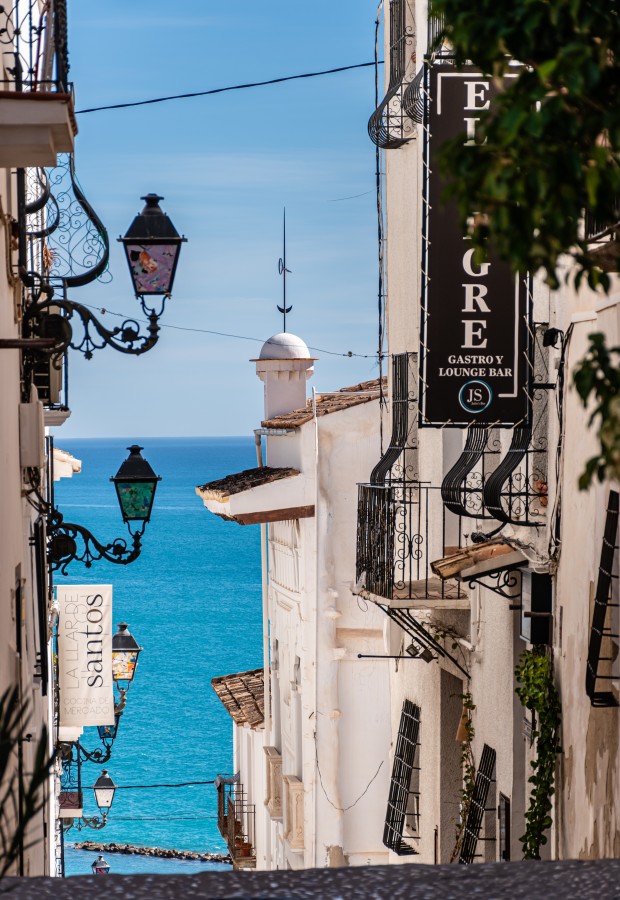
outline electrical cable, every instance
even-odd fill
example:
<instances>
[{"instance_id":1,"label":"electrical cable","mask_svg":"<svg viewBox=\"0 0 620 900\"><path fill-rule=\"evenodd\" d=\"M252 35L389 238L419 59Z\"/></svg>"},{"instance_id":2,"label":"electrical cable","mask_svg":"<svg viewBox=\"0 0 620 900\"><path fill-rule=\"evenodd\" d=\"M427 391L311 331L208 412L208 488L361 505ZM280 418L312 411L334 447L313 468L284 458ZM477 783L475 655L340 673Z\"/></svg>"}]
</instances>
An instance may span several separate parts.
<instances>
[{"instance_id":1,"label":"electrical cable","mask_svg":"<svg viewBox=\"0 0 620 900\"><path fill-rule=\"evenodd\" d=\"M154 816L140 817L108 816L108 822L127 822L134 821L138 822L143 821L197 821L218 819L218 815L207 815L203 816Z\"/></svg>"},{"instance_id":2,"label":"electrical cable","mask_svg":"<svg viewBox=\"0 0 620 900\"><path fill-rule=\"evenodd\" d=\"M261 343L267 343L264 338L253 337L249 336L223 332L207 329L184 326L178 326L167 323L159 323L159 327L182 331L207 334L218 336L227 337ZM376 354L362 354L351 351L343 352L337 352L314 346L309 346L308 349L329 355L345 357L354 357L368 359L372 359L376 358ZM115 312L106 308L102 308L87 304L82 305L101 314L107 314L121 318L126 319L128 318L127 314ZM134 319L145 324L149 324L145 319Z\"/></svg>"},{"instance_id":3,"label":"electrical cable","mask_svg":"<svg viewBox=\"0 0 620 900\"><path fill-rule=\"evenodd\" d=\"M295 80L305 79L373 66L378 64L374 61L365 63L338 67L331 69L281 77L258 82L241 84L206 90L166 96L137 101L113 104L77 110L76 115L108 110L121 109L155 104L175 100L192 98L269 85Z\"/></svg>"},{"instance_id":4,"label":"electrical cable","mask_svg":"<svg viewBox=\"0 0 620 900\"><path fill-rule=\"evenodd\" d=\"M344 812L349 810L356 806L359 801L364 797L377 777L384 763L384 760L381 761L375 773L367 785L354 802L345 807L340 807L333 803L326 790L323 781L318 759L318 749L316 745L316 734L315 736L315 754L316 764L320 785L327 800L333 808L340 812Z\"/></svg>"},{"instance_id":5,"label":"electrical cable","mask_svg":"<svg viewBox=\"0 0 620 900\"><path fill-rule=\"evenodd\" d=\"M209 780L205 781L194 781L179 783L167 783L138 785L117 785L115 790L143 789L162 788L180 788L194 786L211 785L215 784L215 780ZM94 785L89 788L94 790Z\"/></svg>"}]
</instances>

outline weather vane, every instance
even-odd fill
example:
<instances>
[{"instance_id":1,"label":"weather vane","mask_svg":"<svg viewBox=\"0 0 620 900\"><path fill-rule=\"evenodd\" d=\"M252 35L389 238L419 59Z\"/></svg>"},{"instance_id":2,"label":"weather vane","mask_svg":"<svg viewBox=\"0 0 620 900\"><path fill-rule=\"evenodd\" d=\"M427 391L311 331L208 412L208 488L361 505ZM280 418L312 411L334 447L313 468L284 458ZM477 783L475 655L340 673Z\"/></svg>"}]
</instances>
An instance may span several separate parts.
<instances>
[{"instance_id":1,"label":"weather vane","mask_svg":"<svg viewBox=\"0 0 620 900\"><path fill-rule=\"evenodd\" d=\"M286 213L284 208L283 221L283 256L279 259L278 268L279 274L283 276L283 306L277 306L278 311L283 314L283 332L286 332L286 316L292 309L292 305L287 307L286 302L286 277L290 270L286 266Z\"/></svg>"}]
</instances>

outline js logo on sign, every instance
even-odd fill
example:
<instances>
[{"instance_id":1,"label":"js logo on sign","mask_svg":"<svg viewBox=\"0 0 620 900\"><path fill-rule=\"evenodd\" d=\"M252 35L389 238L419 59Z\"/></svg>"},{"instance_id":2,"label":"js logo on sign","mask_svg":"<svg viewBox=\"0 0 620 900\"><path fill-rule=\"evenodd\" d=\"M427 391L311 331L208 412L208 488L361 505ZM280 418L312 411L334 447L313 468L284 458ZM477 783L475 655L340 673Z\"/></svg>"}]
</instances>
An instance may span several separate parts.
<instances>
[{"instance_id":1,"label":"js logo on sign","mask_svg":"<svg viewBox=\"0 0 620 900\"><path fill-rule=\"evenodd\" d=\"M485 410L490 404L493 397L492 390L486 382L478 380L472 380L464 384L459 391L459 402L462 408L470 413L479 413Z\"/></svg>"}]
</instances>

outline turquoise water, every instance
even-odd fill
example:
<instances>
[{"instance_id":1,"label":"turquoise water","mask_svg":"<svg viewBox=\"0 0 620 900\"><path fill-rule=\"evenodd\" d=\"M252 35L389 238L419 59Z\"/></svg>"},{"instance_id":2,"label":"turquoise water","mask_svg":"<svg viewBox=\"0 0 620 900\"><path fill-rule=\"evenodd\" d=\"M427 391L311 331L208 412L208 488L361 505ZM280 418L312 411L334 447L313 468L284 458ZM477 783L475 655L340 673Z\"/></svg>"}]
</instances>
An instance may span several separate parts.
<instances>
[{"instance_id":1,"label":"turquoise water","mask_svg":"<svg viewBox=\"0 0 620 900\"><path fill-rule=\"evenodd\" d=\"M126 620L143 649L110 760L106 766L118 787L105 831L67 832L66 874L82 874L90 869L91 855L70 849L71 842L84 839L199 851L221 851L225 849L216 827L216 792L212 785L177 788L155 788L148 785L210 780L232 768L232 721L212 690L210 680L215 676L260 666L262 633L259 526L242 526L219 519L208 512L194 492L195 485L256 465L253 438L156 439L145 439L143 454L162 478L158 487L151 522L147 525L140 558L127 567L99 561L90 569L73 562L66 577L56 572L56 582L113 584L114 623ZM122 439L63 440L60 433L55 444L83 461L83 473L56 483L56 503L66 519L87 526L102 543L127 533L109 477L115 474L134 438ZM175 866L207 865L114 856L114 871L169 871ZM85 762L82 771L86 815L97 813L91 788L101 767ZM86 729L82 742L88 749L97 746L97 729ZM159 868L140 869L145 864Z\"/></svg>"},{"instance_id":2,"label":"turquoise water","mask_svg":"<svg viewBox=\"0 0 620 900\"><path fill-rule=\"evenodd\" d=\"M110 874L121 875L154 874L179 875L191 875L197 872L213 870L225 871L230 870L230 866L225 864L194 861L178 860L109 853L105 853L104 857L110 868ZM98 858L99 854L95 852L78 850L68 845L65 850L65 864L67 876L92 874L91 865Z\"/></svg>"}]
</instances>

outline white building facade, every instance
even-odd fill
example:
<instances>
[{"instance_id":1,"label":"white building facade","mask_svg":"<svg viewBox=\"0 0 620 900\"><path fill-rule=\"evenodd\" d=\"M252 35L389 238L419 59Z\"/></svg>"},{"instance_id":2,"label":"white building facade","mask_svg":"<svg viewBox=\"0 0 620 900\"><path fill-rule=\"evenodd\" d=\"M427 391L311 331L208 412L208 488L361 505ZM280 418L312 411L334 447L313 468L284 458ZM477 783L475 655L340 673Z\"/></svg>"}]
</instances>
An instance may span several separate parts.
<instances>
[{"instance_id":1,"label":"white building facade","mask_svg":"<svg viewBox=\"0 0 620 900\"><path fill-rule=\"evenodd\" d=\"M256 433L259 467L197 488L208 510L243 524L260 523L263 537L264 697L257 700L257 672L214 679L214 687L233 717L235 773L219 789L238 799L240 839L231 828L229 813L223 827L235 865L272 869L378 864L388 860L382 841L381 805L387 789L389 740L388 672L381 656L385 630L382 614L353 594L357 483L378 452L377 418L379 402L379 382L370 382L306 400L306 383L314 364L304 343L291 334L280 334L266 342L255 367L265 386L265 418Z\"/></svg>"},{"instance_id":2,"label":"white building facade","mask_svg":"<svg viewBox=\"0 0 620 900\"><path fill-rule=\"evenodd\" d=\"M608 297L566 286L554 293L539 280L522 279L500 293L487 268L475 266L462 238L460 254L451 254L449 225L433 209L433 163L441 116L453 105L456 131L467 131L469 121L493 101L493 82L472 69L455 70L448 47L429 54L440 23L429 19L426 3L385 2L386 96L369 122L369 132L383 152L381 202L388 347L391 438L367 470L358 505L357 590L388 621L384 648L391 687L381 702L391 704L391 785L384 799L386 836L391 862L478 862L522 859L527 810L540 811L531 801L531 764L541 754L540 716L521 704L514 668L524 659L542 658L552 675L562 714L555 765L555 793L548 793L551 823L537 849L542 858L593 858L618 854L618 687L618 485L601 483L579 492L577 480L596 448L596 437L571 382L571 372L586 353L588 334L602 331L609 346L618 346L620 284L612 266L612 290ZM515 403L523 401L523 414L499 413L497 417L453 414L445 384L459 373L432 366L442 352L454 354L449 366L469 368L468 383L490 392L504 375L491 369L493 315L514 305L513 325L502 326L520 353L514 356ZM438 299L441 269L456 282L459 337L452 327L448 290ZM433 342L437 323L443 330L442 340Z\"/></svg>"}]
</instances>

